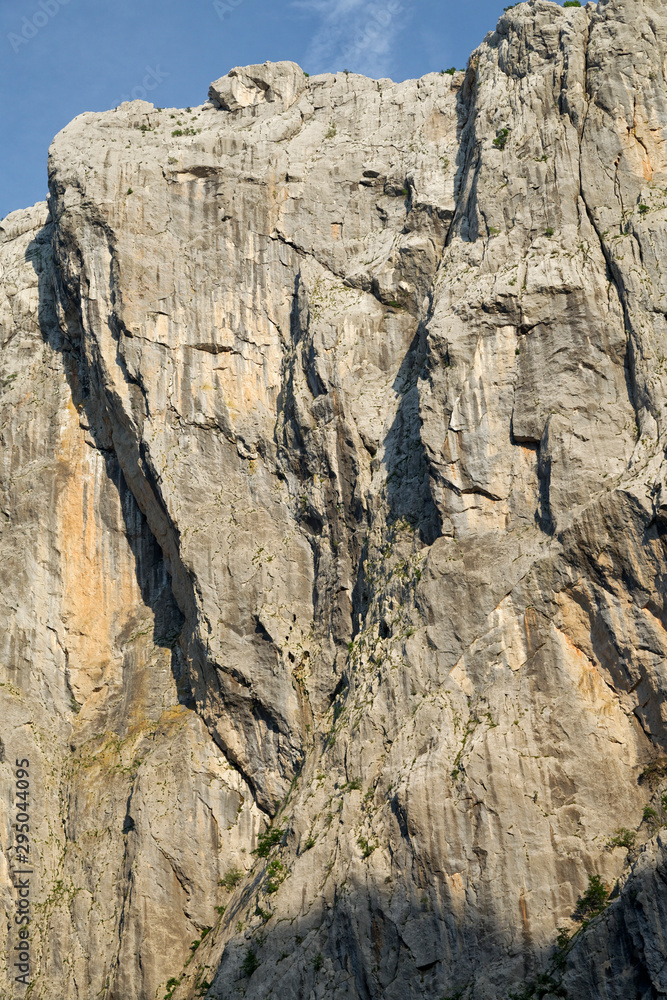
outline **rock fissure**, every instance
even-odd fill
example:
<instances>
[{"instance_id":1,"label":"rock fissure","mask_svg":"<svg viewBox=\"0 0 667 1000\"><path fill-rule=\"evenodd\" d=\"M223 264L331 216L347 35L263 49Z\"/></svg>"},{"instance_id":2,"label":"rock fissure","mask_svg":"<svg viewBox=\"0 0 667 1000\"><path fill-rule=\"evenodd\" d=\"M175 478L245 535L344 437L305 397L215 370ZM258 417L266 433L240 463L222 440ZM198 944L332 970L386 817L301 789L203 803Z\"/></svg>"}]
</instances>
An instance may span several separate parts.
<instances>
[{"instance_id":1,"label":"rock fissure","mask_svg":"<svg viewBox=\"0 0 667 1000\"><path fill-rule=\"evenodd\" d=\"M0 488L11 519L0 532L0 604L11 626L0 637L4 756L11 761L30 715L32 755L46 774L65 759L67 777L46 794L42 852L44 928L36 938L35 1000L139 1000L312 995L334 1000L425 1000L543 996L547 988L586 1000L667 993L660 953L664 857L662 792L636 780L664 740L666 556L661 540L664 301L662 212L664 96L655 82L667 35L657 0L612 0L583 10L532 0L507 10L465 71L396 84L350 75L307 78L293 63L238 68L211 86L209 105L178 113L197 138L172 136L169 114L135 101L107 115L81 116L56 138L50 158L50 203L4 219L0 231L0 410L3 414ZM620 888L613 904L560 951L556 940L593 874ZM606 848L620 829L643 832L638 853ZM74 942L67 963L48 943ZM217 928L191 947L192 928ZM131 146L148 121L151 142ZM95 899L85 919L76 901Z\"/></svg>"}]
</instances>

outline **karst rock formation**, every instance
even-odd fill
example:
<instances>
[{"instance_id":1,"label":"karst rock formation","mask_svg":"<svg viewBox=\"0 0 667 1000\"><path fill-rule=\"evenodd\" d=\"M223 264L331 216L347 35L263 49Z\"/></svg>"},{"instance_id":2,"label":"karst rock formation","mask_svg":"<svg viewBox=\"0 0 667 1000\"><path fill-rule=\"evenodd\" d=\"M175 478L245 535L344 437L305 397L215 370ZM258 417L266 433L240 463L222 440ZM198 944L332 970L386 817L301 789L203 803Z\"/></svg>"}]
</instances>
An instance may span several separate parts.
<instances>
[{"instance_id":1,"label":"karst rock formation","mask_svg":"<svg viewBox=\"0 0 667 1000\"><path fill-rule=\"evenodd\" d=\"M213 83L203 106L179 111L137 101L78 117L55 138L49 158L49 200L0 222L0 892L3 907L0 997L36 1000L506 1000L653 1000L667 996L667 10L664 0L605 0L578 8L531 0L507 10L462 71L398 83L345 73L310 77L289 62L239 68ZM15 761L30 761L31 986L15 983Z\"/></svg>"}]
</instances>

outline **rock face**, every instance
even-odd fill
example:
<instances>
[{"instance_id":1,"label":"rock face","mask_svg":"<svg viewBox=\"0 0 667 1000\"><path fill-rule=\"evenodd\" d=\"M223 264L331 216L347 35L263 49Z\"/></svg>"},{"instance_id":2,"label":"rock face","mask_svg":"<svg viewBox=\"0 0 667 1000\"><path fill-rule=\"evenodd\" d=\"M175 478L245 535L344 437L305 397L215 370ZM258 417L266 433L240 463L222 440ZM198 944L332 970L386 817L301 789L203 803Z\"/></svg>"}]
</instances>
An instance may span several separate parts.
<instances>
[{"instance_id":1,"label":"rock face","mask_svg":"<svg viewBox=\"0 0 667 1000\"><path fill-rule=\"evenodd\" d=\"M257 997L412 1000L566 996L583 1000L666 997L667 786L666 426L667 16L660 0L610 0L573 9L533 0L508 10L462 72L397 84L350 75L307 77L291 62L239 68L212 84L206 105L180 112L137 102L74 119L51 147L49 202L0 223L0 758L4 801L13 809L17 759L30 758L32 864L31 993L32 1000L132 1000ZM8 957L16 945L15 832L10 808L0 826L0 880ZM2 996L24 996L8 958L0 970ZM584 903L596 879L606 888L595 906Z\"/></svg>"}]
</instances>

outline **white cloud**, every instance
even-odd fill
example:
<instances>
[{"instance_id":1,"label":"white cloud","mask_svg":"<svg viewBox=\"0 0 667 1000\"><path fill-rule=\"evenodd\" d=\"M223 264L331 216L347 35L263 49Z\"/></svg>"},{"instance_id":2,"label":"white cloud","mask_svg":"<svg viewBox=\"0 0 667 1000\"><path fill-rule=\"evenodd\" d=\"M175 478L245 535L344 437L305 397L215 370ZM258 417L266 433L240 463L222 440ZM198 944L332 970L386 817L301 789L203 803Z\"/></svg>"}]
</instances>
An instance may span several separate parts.
<instances>
[{"instance_id":1,"label":"white cloud","mask_svg":"<svg viewBox=\"0 0 667 1000\"><path fill-rule=\"evenodd\" d=\"M295 0L295 6L317 13L320 17L321 23L306 53L304 61L309 72L338 72L345 69L375 78L381 78L391 75L394 52L401 25L399 17L404 10L398 0L313 0Z\"/></svg>"}]
</instances>

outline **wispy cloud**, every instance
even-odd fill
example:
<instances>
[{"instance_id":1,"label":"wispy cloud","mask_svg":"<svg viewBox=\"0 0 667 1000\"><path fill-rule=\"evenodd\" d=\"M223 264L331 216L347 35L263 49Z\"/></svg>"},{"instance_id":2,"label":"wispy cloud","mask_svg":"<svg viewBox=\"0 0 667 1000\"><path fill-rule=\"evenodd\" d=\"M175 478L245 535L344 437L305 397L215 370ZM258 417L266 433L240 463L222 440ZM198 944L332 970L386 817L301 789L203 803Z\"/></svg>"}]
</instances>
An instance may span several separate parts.
<instances>
[{"instance_id":1,"label":"wispy cloud","mask_svg":"<svg viewBox=\"0 0 667 1000\"><path fill-rule=\"evenodd\" d=\"M324 72L338 72L345 69L375 78L379 78L391 75L393 58L401 24L399 16L405 9L398 0L312 0L294 0L294 5L319 15L320 25L306 53L306 67L311 73Z\"/></svg>"}]
</instances>

